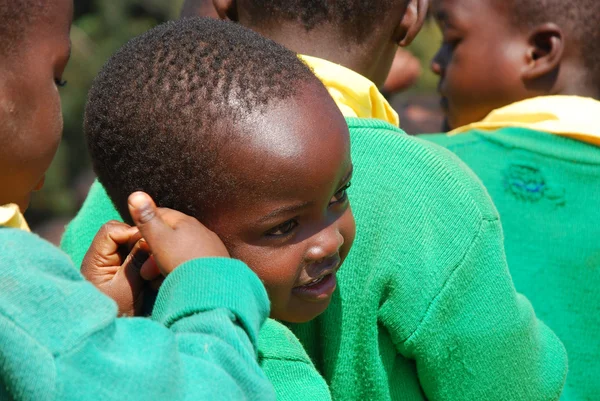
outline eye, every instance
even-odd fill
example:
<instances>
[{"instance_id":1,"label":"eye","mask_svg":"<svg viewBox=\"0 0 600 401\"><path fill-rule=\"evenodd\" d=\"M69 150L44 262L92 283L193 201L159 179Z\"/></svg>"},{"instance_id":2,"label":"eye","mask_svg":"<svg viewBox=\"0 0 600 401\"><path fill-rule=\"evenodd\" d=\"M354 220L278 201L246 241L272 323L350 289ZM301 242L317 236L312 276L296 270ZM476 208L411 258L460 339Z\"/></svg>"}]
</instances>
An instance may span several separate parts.
<instances>
[{"instance_id":1,"label":"eye","mask_svg":"<svg viewBox=\"0 0 600 401\"><path fill-rule=\"evenodd\" d=\"M298 225L298 221L291 219L269 230L264 234L267 236L275 237L284 236L290 234Z\"/></svg>"},{"instance_id":2,"label":"eye","mask_svg":"<svg viewBox=\"0 0 600 401\"><path fill-rule=\"evenodd\" d=\"M346 201L348 199L347 192L351 185L351 182L349 182L337 191L330 202L330 205L337 203L342 203Z\"/></svg>"},{"instance_id":3,"label":"eye","mask_svg":"<svg viewBox=\"0 0 600 401\"><path fill-rule=\"evenodd\" d=\"M62 79L56 78L55 79L55 83L57 87L62 87L66 86L67 82L68 81L63 81Z\"/></svg>"}]
</instances>

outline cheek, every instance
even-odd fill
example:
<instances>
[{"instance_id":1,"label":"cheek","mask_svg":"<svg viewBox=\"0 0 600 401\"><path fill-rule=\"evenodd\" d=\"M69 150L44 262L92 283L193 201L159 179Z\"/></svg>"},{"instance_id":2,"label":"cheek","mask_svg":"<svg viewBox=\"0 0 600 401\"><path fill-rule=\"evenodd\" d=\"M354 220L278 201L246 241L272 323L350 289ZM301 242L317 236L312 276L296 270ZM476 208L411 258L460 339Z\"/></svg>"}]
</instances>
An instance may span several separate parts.
<instances>
[{"instance_id":1,"label":"cheek","mask_svg":"<svg viewBox=\"0 0 600 401\"><path fill-rule=\"evenodd\" d=\"M273 304L285 298L289 297L291 290L295 285L302 269L303 259L303 253L299 244L276 248L255 246L246 244L230 247L229 251L232 257L240 260L247 264L258 276L264 284Z\"/></svg>"},{"instance_id":2,"label":"cheek","mask_svg":"<svg viewBox=\"0 0 600 401\"><path fill-rule=\"evenodd\" d=\"M343 261L348 254L353 244L356 234L356 226L354 217L352 211L349 206L348 209L340 219L340 223L339 228L341 234L344 239L344 243L340 251L340 255Z\"/></svg>"}]
</instances>

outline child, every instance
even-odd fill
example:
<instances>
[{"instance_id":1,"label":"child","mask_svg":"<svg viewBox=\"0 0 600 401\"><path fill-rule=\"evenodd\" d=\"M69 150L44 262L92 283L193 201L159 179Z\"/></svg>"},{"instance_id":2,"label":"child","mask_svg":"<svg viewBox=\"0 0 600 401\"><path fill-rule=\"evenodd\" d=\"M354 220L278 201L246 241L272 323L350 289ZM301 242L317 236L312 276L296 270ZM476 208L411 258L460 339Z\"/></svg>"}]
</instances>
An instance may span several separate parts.
<instances>
[{"instance_id":1,"label":"child","mask_svg":"<svg viewBox=\"0 0 600 401\"><path fill-rule=\"evenodd\" d=\"M322 9L309 7L309 1L262 1L221 2L220 15L240 18L238 22L264 33L296 51L343 63L346 68L319 58L309 59L340 107L348 116L379 117L387 122L365 118L349 118L355 174L350 192L357 221L357 240L338 276L339 290L326 311L311 323L291 326L329 383L334 399L355 400L427 399L435 400L462 399L510 400L557 399L566 375L566 357L559 340L534 315L527 301L516 294L506 267L499 222L495 210L483 188L470 172L448 152L418 139L409 138L388 122L393 122L393 113L375 87L386 77L373 68L381 58L392 60L397 43L408 44L423 21L426 1L376 2L346 1L330 2ZM95 184L83 209L69 228L62 244L75 258L101 224L115 215L101 185ZM373 36L363 36L352 28L358 24ZM349 69L355 68L371 80Z\"/></svg>"},{"instance_id":2,"label":"child","mask_svg":"<svg viewBox=\"0 0 600 401\"><path fill-rule=\"evenodd\" d=\"M127 192L145 190L162 206L182 211L200 219L225 242L231 256L244 261L259 275L271 299L271 317L285 322L307 322L324 311L336 286L336 273L348 253L354 238L354 222L346 193L352 173L347 126L341 114L323 86L294 53L238 25L210 19L186 19L161 26L131 41L112 57L99 74L89 94L84 126L95 171L121 216L127 221ZM329 399L328 389L297 341L284 326L272 320L261 336L271 338L268 351L261 351L261 365L274 384L280 399ZM297 382L292 379L310 368L314 377L313 381Z\"/></svg>"},{"instance_id":3,"label":"child","mask_svg":"<svg viewBox=\"0 0 600 401\"><path fill-rule=\"evenodd\" d=\"M222 242L194 219L172 210L157 210L147 194L137 193L129 196L129 213L145 239L162 274L168 275L159 293L152 320L116 318L116 305L86 281L62 252L29 232L21 211L27 207L31 192L42 186L44 174L57 148L62 127L60 100L57 87L63 84L62 75L70 53L69 29L74 9L70 0L39 1L21 0L2 0L0 4L0 194L0 377L0 400L114 400L126 398L135 400L172 399L274 399L274 391L256 362L256 337L268 311L267 296L258 278L241 262L230 259ZM99 239L90 250L102 250L114 240ZM92 261L104 258L104 254L91 254L87 260ZM202 294L192 293L190 289L199 286L205 289ZM129 237L131 233L119 232L116 237Z\"/></svg>"},{"instance_id":4,"label":"child","mask_svg":"<svg viewBox=\"0 0 600 401\"><path fill-rule=\"evenodd\" d=\"M595 356L600 355L600 297L597 290L600 283L599 209L596 204L600 196L600 101L600 26L597 20L600 13L600 2L595 0L571 2L553 0L512 2L468 0L462 2L436 1L434 11L444 35L444 42L432 66L440 76L440 91L445 100L449 122L456 129L448 135L438 135L425 137L449 148L468 164L483 181L499 210L502 219L508 261L517 289L530 298L539 315L559 336L564 343L569 357L569 373L563 397L568 400L595 400L600 392L600 363Z\"/></svg>"}]
</instances>

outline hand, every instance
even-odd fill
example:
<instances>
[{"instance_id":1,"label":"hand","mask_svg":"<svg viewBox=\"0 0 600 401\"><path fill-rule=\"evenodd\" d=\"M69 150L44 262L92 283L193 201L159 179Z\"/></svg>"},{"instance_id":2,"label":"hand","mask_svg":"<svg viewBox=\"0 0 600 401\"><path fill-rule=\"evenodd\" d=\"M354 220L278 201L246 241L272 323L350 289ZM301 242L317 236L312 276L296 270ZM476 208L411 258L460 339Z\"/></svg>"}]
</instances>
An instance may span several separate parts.
<instances>
[{"instance_id":1,"label":"hand","mask_svg":"<svg viewBox=\"0 0 600 401\"><path fill-rule=\"evenodd\" d=\"M148 280L154 280L152 287L159 285L162 277L152 258L149 258L148 246L141 237L138 229L117 221L110 221L101 228L95 237L82 263L81 272L85 278L117 303L119 308L119 315L131 316L140 315L145 293L149 286Z\"/></svg>"},{"instance_id":2,"label":"hand","mask_svg":"<svg viewBox=\"0 0 600 401\"><path fill-rule=\"evenodd\" d=\"M207 257L231 257L220 238L194 218L174 210L165 208L158 208L150 196L143 192L136 192L129 196L129 209L131 216L142 236L146 242L160 272L166 276L183 263L193 259Z\"/></svg>"}]
</instances>

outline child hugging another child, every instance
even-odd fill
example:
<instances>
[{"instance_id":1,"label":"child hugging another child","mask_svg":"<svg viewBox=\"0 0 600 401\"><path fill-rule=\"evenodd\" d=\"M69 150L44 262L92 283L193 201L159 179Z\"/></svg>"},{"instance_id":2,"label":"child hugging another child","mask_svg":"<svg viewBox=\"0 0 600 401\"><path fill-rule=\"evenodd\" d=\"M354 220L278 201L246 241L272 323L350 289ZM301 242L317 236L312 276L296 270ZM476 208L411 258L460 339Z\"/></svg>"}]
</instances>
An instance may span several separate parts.
<instances>
[{"instance_id":1,"label":"child hugging another child","mask_svg":"<svg viewBox=\"0 0 600 401\"><path fill-rule=\"evenodd\" d=\"M600 223L600 100L600 3L596 0L564 1L435 0L433 10L444 36L444 41L433 63L433 68L440 76L439 90L444 99L449 123L454 130L448 135L423 136L450 149L469 165L485 184L499 211L505 236L507 257L516 288L530 299L539 316L559 337L566 347L569 359L569 372L562 400L591 400L600 397L600 292Z\"/></svg>"},{"instance_id":2,"label":"child hugging another child","mask_svg":"<svg viewBox=\"0 0 600 401\"><path fill-rule=\"evenodd\" d=\"M59 142L62 122L58 89L70 53L69 31L74 5L68 0L4 0L0 2L0 131L3 145L0 149L0 316L0 400L198 400L275 400L274 389L257 363L258 332L269 312L267 293L255 273L229 253L249 260L269 285L274 315L291 320L307 320L325 308L335 287L335 274L352 243L355 228L346 193L352 171L347 127L326 91L294 54L250 32L217 21L176 23L162 26L131 42L107 67L96 82L86 117L86 129L101 153L114 144L105 171L125 189L114 195L125 218L137 227L109 222L91 245L81 270L113 276L116 299L131 308L138 294L132 293L141 278L136 256L121 260L116 248L143 237L143 248L153 256L140 269L166 275L150 318L117 318L117 305L83 278L65 254L29 232L22 215L32 191L39 188ZM172 209L157 209L151 198L143 192L130 193L134 179L154 181L160 173L174 180L163 180L156 197L191 212L220 211L210 223L223 229L230 253L221 240L195 219ZM258 61L267 59L274 65L269 78L255 72ZM146 155L141 164L119 162L118 155ZM234 166L241 164L265 174L236 175ZM182 189L173 193L194 198L168 198L167 185ZM133 137L118 136L114 124L138 130L121 131ZM212 74L197 68L201 60L210 61ZM324 382L316 375L324 394L314 393L321 399L329 396ZM214 116L198 126L192 116ZM226 54L241 54L241 48L248 57L244 62ZM189 122L175 118L178 113L191 113ZM182 44L173 53L167 46L175 42ZM109 110L112 103L133 107ZM134 101L116 96L120 92L132 96ZM202 198L205 183L211 199ZM203 148L219 147L217 152L203 152ZM283 336L280 346L294 343ZM323 155L313 151L314 145L326 151ZM307 360L300 346L299 361ZM216 75L241 64L224 76Z\"/></svg>"},{"instance_id":3,"label":"child hugging another child","mask_svg":"<svg viewBox=\"0 0 600 401\"><path fill-rule=\"evenodd\" d=\"M128 190L144 189L158 199L158 204L177 208L198 217L222 238L232 255L239 255L264 281L272 303L272 317L288 323L329 385L334 400L545 400L558 398L566 376L566 355L561 343L551 331L537 319L527 300L516 293L506 265L499 217L486 192L474 175L449 152L425 141L408 137L397 128L398 118L377 88L384 80L398 45L407 45L420 29L428 5L426 0L348 0L328 3L302 0L229 0L213 2L220 17L232 19L298 52L320 78L347 119L350 134L354 183L349 190L357 225L357 240L337 276L338 288L325 312L326 303L293 303L295 313L285 313L302 281L289 280L287 268L298 271L293 249L305 249L305 261L311 261L309 244L329 231L338 230L339 255L349 243L335 214L347 181L322 171L339 153L325 144L335 121L322 120L317 114L326 110L321 89L283 80L276 92L298 89L298 97L275 103L280 113L262 112L261 96L278 97L259 85L247 105L234 96L247 88L229 81L229 75L246 74L244 64L255 65L253 46L248 51L232 46L236 59L212 59L200 41L169 42L169 48L154 46L151 54L110 67L112 78L103 75L100 82L115 82L92 91L87 113L86 129L100 183L94 184L82 210L69 227L61 245L77 261L100 226L108 220L120 218L106 192L124 216L123 199ZM317 390L302 391L297 388L319 388L319 379L291 333L270 319L258 340L262 366L281 399L317 399ZM326 177L330 182L329 204L312 201L296 210L278 206L288 214L266 221L280 196L318 195ZM322 274L310 274L309 293L329 301L332 279ZM252 74L280 77L287 69L264 56ZM303 138L317 155L296 157L296 146L302 155L305 144L284 145L302 119ZM269 146L269 156L257 156L261 163L248 163L246 154L255 149L256 132L265 136L260 143ZM194 58L198 66L180 67L178 51ZM335 242L332 233L320 253L324 264ZM195 103L207 98L224 108L200 107ZM188 132L198 135L210 129L205 145ZM295 162L288 168L278 167L281 156ZM221 167L196 169L208 160ZM198 81L208 86L195 97ZM313 158L320 159L317 173L312 164ZM283 185L304 185L297 191ZM216 142L211 135L226 135ZM208 84L199 77L213 77ZM215 77L211 69L223 72ZM299 179L304 173L312 179Z\"/></svg>"}]
</instances>

